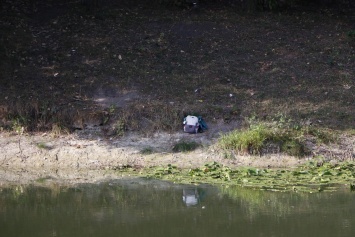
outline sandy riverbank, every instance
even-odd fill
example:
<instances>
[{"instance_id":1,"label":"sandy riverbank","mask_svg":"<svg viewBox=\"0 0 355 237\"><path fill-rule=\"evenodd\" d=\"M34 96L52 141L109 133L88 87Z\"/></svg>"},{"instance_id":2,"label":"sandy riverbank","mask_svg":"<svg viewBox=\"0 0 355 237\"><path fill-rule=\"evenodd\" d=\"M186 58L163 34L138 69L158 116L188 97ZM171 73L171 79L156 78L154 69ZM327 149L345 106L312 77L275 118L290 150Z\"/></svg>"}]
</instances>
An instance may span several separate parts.
<instances>
[{"instance_id":1,"label":"sandy riverbank","mask_svg":"<svg viewBox=\"0 0 355 237\"><path fill-rule=\"evenodd\" d=\"M217 149L215 144L219 136L217 131L210 131L195 135L180 133L171 134L165 133L158 133L148 136L133 134L127 134L123 137L113 138L105 138L101 136L94 130L84 130L73 134L54 137L52 134L43 133L18 135L7 133L0 133L1 150L0 155L0 184L9 183L30 183L39 179L48 178L67 183L92 182L123 177L119 169L125 166L140 168L172 164L182 168L193 168L200 167L209 162L215 161L231 167L243 166L262 167L294 167L310 160L317 159L321 156L328 161L354 160L355 137L344 137L336 144L325 146L312 145L312 153L310 157L300 158L292 157L281 154L268 154L261 156L244 156L233 154L226 157L225 153ZM194 151L177 153L172 152L172 147L177 143L183 141L194 141L202 145ZM151 154L144 154L144 150L150 150Z\"/></svg>"}]
</instances>

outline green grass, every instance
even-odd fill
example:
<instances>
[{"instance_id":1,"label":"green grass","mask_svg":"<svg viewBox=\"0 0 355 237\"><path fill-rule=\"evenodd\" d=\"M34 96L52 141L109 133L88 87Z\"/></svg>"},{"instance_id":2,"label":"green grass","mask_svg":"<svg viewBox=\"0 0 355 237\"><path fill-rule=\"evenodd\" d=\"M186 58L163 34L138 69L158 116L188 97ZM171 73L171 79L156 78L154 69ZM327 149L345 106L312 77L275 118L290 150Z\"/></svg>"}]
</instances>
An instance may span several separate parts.
<instances>
[{"instance_id":1,"label":"green grass","mask_svg":"<svg viewBox=\"0 0 355 237\"><path fill-rule=\"evenodd\" d=\"M172 149L173 152L187 152L192 151L199 147L201 145L196 142L192 141L182 141L180 142L175 144Z\"/></svg>"},{"instance_id":2,"label":"green grass","mask_svg":"<svg viewBox=\"0 0 355 237\"><path fill-rule=\"evenodd\" d=\"M140 151L141 154L146 155L152 154L154 151L155 150L151 147L147 147L143 149Z\"/></svg>"},{"instance_id":3,"label":"green grass","mask_svg":"<svg viewBox=\"0 0 355 237\"><path fill-rule=\"evenodd\" d=\"M113 130L115 135L118 136L122 136L124 135L127 128L126 129L126 124L125 120L122 119L117 121L113 124Z\"/></svg>"},{"instance_id":4,"label":"green grass","mask_svg":"<svg viewBox=\"0 0 355 237\"><path fill-rule=\"evenodd\" d=\"M347 32L347 36L351 38L355 38L355 30L351 30Z\"/></svg>"},{"instance_id":5,"label":"green grass","mask_svg":"<svg viewBox=\"0 0 355 237\"><path fill-rule=\"evenodd\" d=\"M235 150L243 154L247 153L252 154L260 154L261 150L264 146L266 141L270 136L270 130L262 124L251 126L247 129L241 130L235 130L228 134L224 135L220 138L219 143L222 148Z\"/></svg>"},{"instance_id":6,"label":"green grass","mask_svg":"<svg viewBox=\"0 0 355 237\"><path fill-rule=\"evenodd\" d=\"M45 143L44 142L40 142L35 145L40 149L47 149L47 150L51 149L51 147Z\"/></svg>"},{"instance_id":7,"label":"green grass","mask_svg":"<svg viewBox=\"0 0 355 237\"><path fill-rule=\"evenodd\" d=\"M305 132L310 135L314 136L317 140L318 143L322 143L326 144L337 141L338 137L338 132L329 129L323 128L311 127L307 127L306 131Z\"/></svg>"},{"instance_id":8,"label":"green grass","mask_svg":"<svg viewBox=\"0 0 355 237\"><path fill-rule=\"evenodd\" d=\"M49 180L54 179L50 176L45 176L47 177L42 177L37 179L36 182L39 183L44 183Z\"/></svg>"},{"instance_id":9,"label":"green grass","mask_svg":"<svg viewBox=\"0 0 355 237\"><path fill-rule=\"evenodd\" d=\"M293 124L291 120L288 120L282 117L278 120L270 123L257 121L250 121L247 128L233 131L220 137L218 144L222 149L229 150L233 150L241 154L245 154L260 155L266 151L268 144L272 144L278 146L280 151L286 154L293 156L302 157L308 155L310 152L306 145L307 139L313 138L320 144L327 144L331 142L335 142L339 134L329 129L320 128L304 125L305 126Z\"/></svg>"},{"instance_id":10,"label":"green grass","mask_svg":"<svg viewBox=\"0 0 355 237\"><path fill-rule=\"evenodd\" d=\"M281 151L287 154L292 156L301 157L309 153L303 143L294 139L290 139L283 142L281 147Z\"/></svg>"}]
</instances>

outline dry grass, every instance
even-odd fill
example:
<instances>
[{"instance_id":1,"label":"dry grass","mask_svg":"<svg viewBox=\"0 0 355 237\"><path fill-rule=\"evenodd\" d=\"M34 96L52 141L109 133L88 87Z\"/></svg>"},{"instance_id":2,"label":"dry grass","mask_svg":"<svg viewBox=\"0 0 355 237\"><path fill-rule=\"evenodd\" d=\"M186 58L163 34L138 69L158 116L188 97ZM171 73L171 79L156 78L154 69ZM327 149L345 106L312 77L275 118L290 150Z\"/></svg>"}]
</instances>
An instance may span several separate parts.
<instances>
[{"instance_id":1,"label":"dry grass","mask_svg":"<svg viewBox=\"0 0 355 237\"><path fill-rule=\"evenodd\" d=\"M114 5L103 6L99 11L86 11L78 5L62 2L47 4L35 1L38 19L26 13L31 10L25 1L17 0L18 5L14 9L15 14L5 11L9 6L5 2L2 11L1 31L4 35L0 49L2 80L0 87L1 127L10 129L15 121L31 130L49 130L56 124L70 130L92 125L99 126L121 123L119 130L154 131L158 130L175 131L180 129L183 116L189 113L201 114L207 121L222 119L226 122L252 116L268 121L272 120L277 114L282 113L297 121L308 121L324 128L349 129L354 127L355 108L354 75L355 43L349 14L328 10L312 12L294 10L278 14L266 13L245 14L232 7L204 7L198 13L179 9L153 8L143 4L126 7ZM137 96L128 100L122 95L127 91L135 91ZM11 35L8 23L21 26ZM98 103L98 98L113 102L109 105ZM99 120L93 114L103 114Z\"/></svg>"}]
</instances>

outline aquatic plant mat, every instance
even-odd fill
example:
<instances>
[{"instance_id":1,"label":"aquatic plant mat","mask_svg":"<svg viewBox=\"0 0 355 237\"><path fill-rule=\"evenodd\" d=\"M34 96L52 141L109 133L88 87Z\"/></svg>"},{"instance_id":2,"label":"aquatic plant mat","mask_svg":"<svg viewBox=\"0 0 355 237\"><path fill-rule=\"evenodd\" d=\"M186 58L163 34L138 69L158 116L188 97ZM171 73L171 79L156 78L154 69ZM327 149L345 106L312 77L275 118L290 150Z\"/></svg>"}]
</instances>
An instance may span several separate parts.
<instances>
[{"instance_id":1,"label":"aquatic plant mat","mask_svg":"<svg viewBox=\"0 0 355 237\"><path fill-rule=\"evenodd\" d=\"M355 187L355 164L346 162L341 164L319 163L315 163L311 162L293 169L269 169L247 168L239 168L233 169L214 162L206 164L204 167L193 169L179 169L171 164L165 167L148 168L139 171L139 174L150 178L168 180L177 183L190 183L199 184L203 183L216 184L221 184L227 186L233 185L263 190L276 191L316 192L329 191L336 191L339 187L344 185L349 186L349 190L354 191ZM128 168L126 171L132 172L134 168Z\"/></svg>"}]
</instances>

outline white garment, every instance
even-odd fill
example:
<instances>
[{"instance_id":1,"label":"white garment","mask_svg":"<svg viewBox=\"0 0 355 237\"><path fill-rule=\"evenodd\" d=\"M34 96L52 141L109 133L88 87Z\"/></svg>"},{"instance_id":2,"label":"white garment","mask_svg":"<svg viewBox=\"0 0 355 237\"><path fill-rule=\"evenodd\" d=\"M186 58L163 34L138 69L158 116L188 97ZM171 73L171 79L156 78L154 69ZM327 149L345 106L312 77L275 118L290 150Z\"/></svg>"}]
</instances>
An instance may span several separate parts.
<instances>
[{"instance_id":1,"label":"white garment","mask_svg":"<svg viewBox=\"0 0 355 237\"><path fill-rule=\"evenodd\" d=\"M189 125L193 125L194 126L198 125L198 117L194 116L192 116L188 115L185 120L185 124Z\"/></svg>"}]
</instances>

